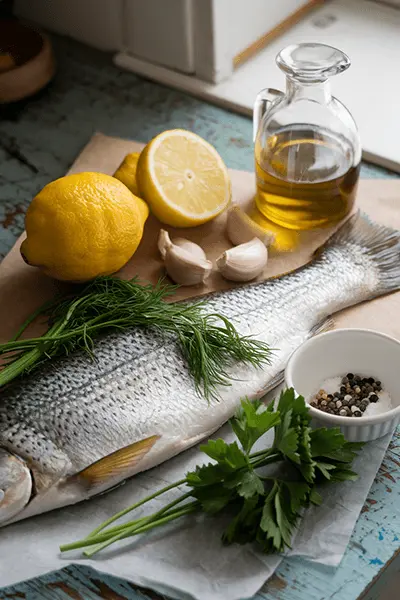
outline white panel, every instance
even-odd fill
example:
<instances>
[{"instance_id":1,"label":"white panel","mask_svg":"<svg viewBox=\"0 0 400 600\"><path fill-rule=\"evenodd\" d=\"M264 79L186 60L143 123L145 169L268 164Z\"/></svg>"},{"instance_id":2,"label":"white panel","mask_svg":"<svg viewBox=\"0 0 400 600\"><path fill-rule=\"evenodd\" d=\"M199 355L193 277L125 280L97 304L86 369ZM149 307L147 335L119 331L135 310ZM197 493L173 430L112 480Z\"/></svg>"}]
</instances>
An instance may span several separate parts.
<instances>
[{"instance_id":1,"label":"white panel","mask_svg":"<svg viewBox=\"0 0 400 600\"><path fill-rule=\"evenodd\" d=\"M195 0L195 37L196 75L204 80L212 82L219 82L231 75L234 56L271 30L293 13L303 6L309 4L309 0L282 0L278 2L270 0Z\"/></svg>"},{"instance_id":2,"label":"white panel","mask_svg":"<svg viewBox=\"0 0 400 600\"><path fill-rule=\"evenodd\" d=\"M122 46L123 0L15 0L15 14L32 21L47 29L66 35L100 49L111 51L120 50Z\"/></svg>"},{"instance_id":3,"label":"white panel","mask_svg":"<svg viewBox=\"0 0 400 600\"><path fill-rule=\"evenodd\" d=\"M130 53L140 58L178 70L188 73L194 72L194 48L192 26L192 0L128 0L125 4L125 29L126 35L125 39L126 47Z\"/></svg>"}]
</instances>

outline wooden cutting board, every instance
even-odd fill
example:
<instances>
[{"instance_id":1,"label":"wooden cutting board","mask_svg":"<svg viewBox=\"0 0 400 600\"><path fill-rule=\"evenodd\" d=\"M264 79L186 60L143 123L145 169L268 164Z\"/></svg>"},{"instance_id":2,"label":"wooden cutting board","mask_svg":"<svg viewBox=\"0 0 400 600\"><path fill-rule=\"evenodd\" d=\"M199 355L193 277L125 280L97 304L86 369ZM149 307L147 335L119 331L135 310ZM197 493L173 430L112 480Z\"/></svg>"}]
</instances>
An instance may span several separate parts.
<instances>
[{"instance_id":1,"label":"wooden cutting board","mask_svg":"<svg viewBox=\"0 0 400 600\"><path fill-rule=\"evenodd\" d=\"M32 311L54 295L63 285L48 278L38 270L25 264L20 256L19 247L24 236L21 236L0 266L0 341L8 340ZM157 247L157 240L160 227L168 229L172 236L186 237L201 244L210 260L214 261L225 250L232 246L224 234L226 216L222 215L210 223L193 229L176 229L163 226L151 215L147 221L143 238L138 250L126 266L118 274L126 279L138 275L143 280L155 283L164 273ZM390 334L400 339L400 292L347 310L338 315L336 322L338 327L367 327ZM400 229L400 180L369 180L360 180L357 205L376 221ZM127 153L140 151L142 144L96 133L77 158L69 172L96 171L113 174ZM258 280L262 280L291 270L307 262L315 251L333 231L326 229L320 231L302 234L296 252L271 255L266 268ZM255 190L254 173L231 170L233 201L245 207L253 200ZM203 286L181 287L174 296L175 300L204 295L212 291L229 289L238 285L225 280L215 271ZM31 334L40 333L44 326L38 324Z\"/></svg>"}]
</instances>

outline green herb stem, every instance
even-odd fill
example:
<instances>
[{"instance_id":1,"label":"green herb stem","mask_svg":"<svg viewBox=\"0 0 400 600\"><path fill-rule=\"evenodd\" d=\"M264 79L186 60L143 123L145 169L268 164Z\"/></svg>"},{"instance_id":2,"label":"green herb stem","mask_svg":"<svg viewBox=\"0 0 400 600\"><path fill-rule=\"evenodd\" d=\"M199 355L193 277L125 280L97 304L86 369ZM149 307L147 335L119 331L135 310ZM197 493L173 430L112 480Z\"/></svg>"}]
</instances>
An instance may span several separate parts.
<instances>
[{"instance_id":1,"label":"green herb stem","mask_svg":"<svg viewBox=\"0 0 400 600\"><path fill-rule=\"evenodd\" d=\"M89 538L95 536L109 525L127 514L132 511L148 502L157 497L169 491L186 483L186 478L178 481L169 485L150 495L144 498L138 502L117 513L105 521L90 533L87 537Z\"/></svg>"},{"instance_id":2,"label":"green herb stem","mask_svg":"<svg viewBox=\"0 0 400 600\"><path fill-rule=\"evenodd\" d=\"M134 526L139 526L135 533L138 532L146 525L147 529L151 523L155 528L159 522L167 517L171 520L175 515L176 519L186 513L181 512L190 509L190 512L194 512L194 508L200 508L200 504L197 500L184 505L183 507L179 506L166 512L157 521L155 518L143 517L134 521L130 521L102 532L94 536L81 539L81 540L60 546L60 551L64 552L78 549L98 544L109 539L118 533L126 534L126 531Z\"/></svg>"},{"instance_id":3,"label":"green herb stem","mask_svg":"<svg viewBox=\"0 0 400 600\"><path fill-rule=\"evenodd\" d=\"M179 498L171 502L151 516L144 518L143 525L136 523L117 533L98 545L92 550L85 552L85 556L89 557L119 540L141 531L146 526L157 521L162 517L167 518L164 513L166 513L191 495L191 492L186 493ZM177 518L176 515L169 518ZM87 540L91 541L90 536Z\"/></svg>"},{"instance_id":4,"label":"green herb stem","mask_svg":"<svg viewBox=\"0 0 400 600\"><path fill-rule=\"evenodd\" d=\"M127 530L118 537L118 540L121 540L144 533L177 519L195 512L198 512L200 508L200 503L194 502L171 514L165 515L163 517L156 520L152 520L148 523L137 528L132 528ZM110 543L106 543L100 544L92 550L84 551L83 554L89 558L115 541L110 541Z\"/></svg>"}]
</instances>

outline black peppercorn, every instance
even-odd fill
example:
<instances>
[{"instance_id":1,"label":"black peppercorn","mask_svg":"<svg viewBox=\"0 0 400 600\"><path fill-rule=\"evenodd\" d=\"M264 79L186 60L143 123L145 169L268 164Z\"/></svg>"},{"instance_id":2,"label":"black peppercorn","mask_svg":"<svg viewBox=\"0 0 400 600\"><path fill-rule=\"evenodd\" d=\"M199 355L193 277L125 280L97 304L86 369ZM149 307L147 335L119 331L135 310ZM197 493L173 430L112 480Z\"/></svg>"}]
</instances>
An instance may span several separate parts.
<instances>
[{"instance_id":1,"label":"black peppercorn","mask_svg":"<svg viewBox=\"0 0 400 600\"><path fill-rule=\"evenodd\" d=\"M348 380L352 380L354 377L353 373L348 373L347 376Z\"/></svg>"},{"instance_id":2,"label":"black peppercorn","mask_svg":"<svg viewBox=\"0 0 400 600\"><path fill-rule=\"evenodd\" d=\"M378 396L375 394L371 394L368 398L370 402L375 403L379 400Z\"/></svg>"}]
</instances>

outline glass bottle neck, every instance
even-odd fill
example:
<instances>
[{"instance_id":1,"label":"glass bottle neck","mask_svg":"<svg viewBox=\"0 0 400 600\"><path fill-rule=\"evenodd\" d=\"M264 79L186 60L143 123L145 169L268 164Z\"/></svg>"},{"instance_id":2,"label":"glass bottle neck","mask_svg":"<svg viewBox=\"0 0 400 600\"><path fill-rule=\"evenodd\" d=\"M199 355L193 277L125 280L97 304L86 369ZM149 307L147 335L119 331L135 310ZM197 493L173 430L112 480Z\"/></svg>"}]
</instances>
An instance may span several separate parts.
<instances>
[{"instance_id":1,"label":"glass bottle neck","mask_svg":"<svg viewBox=\"0 0 400 600\"><path fill-rule=\"evenodd\" d=\"M286 86L286 94L290 102L291 101L305 99L316 102L320 104L328 104L331 99L330 85L327 79L321 82L307 83L299 82L291 77L287 77Z\"/></svg>"}]
</instances>

